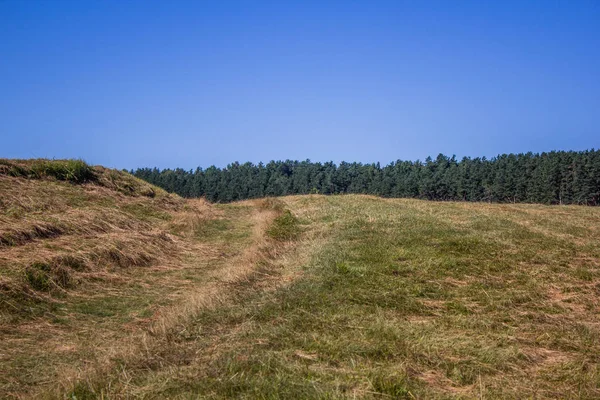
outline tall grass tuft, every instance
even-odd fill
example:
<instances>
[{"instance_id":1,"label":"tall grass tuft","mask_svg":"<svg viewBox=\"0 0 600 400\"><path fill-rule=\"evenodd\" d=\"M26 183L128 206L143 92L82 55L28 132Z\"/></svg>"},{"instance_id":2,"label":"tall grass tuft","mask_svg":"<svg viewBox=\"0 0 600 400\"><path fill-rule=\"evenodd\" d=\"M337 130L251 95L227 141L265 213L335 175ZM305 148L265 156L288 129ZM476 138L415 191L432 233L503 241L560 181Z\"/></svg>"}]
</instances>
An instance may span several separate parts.
<instances>
[{"instance_id":1,"label":"tall grass tuft","mask_svg":"<svg viewBox=\"0 0 600 400\"><path fill-rule=\"evenodd\" d=\"M290 210L285 210L282 214L275 218L270 228L268 229L267 234L272 238L276 240L283 241L287 241L292 240L297 238L300 233L299 221L291 212Z\"/></svg>"},{"instance_id":2,"label":"tall grass tuft","mask_svg":"<svg viewBox=\"0 0 600 400\"><path fill-rule=\"evenodd\" d=\"M39 177L47 176L48 177L52 177L58 180L67 181L74 183L82 183L95 180L96 178L93 168L82 160L41 160L33 163L31 167L32 172Z\"/></svg>"},{"instance_id":3,"label":"tall grass tuft","mask_svg":"<svg viewBox=\"0 0 600 400\"><path fill-rule=\"evenodd\" d=\"M23 177L32 179L53 178L62 181L66 181L74 183L83 183L97 180L97 176L93 168L82 160L73 159L63 160L54 160L38 159L33 161L25 160L0 160L0 174L16 177Z\"/></svg>"}]
</instances>

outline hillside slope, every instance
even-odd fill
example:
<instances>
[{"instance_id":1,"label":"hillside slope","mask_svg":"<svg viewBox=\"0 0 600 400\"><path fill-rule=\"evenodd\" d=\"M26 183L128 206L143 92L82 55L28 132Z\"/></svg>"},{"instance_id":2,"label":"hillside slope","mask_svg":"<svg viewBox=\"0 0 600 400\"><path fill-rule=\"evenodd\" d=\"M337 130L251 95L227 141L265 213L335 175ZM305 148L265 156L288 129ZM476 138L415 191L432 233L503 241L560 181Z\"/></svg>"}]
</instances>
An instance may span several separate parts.
<instances>
[{"instance_id":1,"label":"hillside slope","mask_svg":"<svg viewBox=\"0 0 600 400\"><path fill-rule=\"evenodd\" d=\"M18 171L6 160L0 176L1 234L0 260L2 327L0 334L0 397L112 398L600 398L600 209L576 206L501 205L376 198L372 196L297 196L218 205L171 196L124 173L94 167L94 176L26 171L45 169L25 162Z\"/></svg>"},{"instance_id":2,"label":"hillside slope","mask_svg":"<svg viewBox=\"0 0 600 400\"><path fill-rule=\"evenodd\" d=\"M134 266L149 266L165 254L176 250L177 244L161 227L161 222L170 218L170 213L182 209L184 201L128 175L99 167L93 168L76 161L4 161L0 163L0 207L0 236L2 272L0 287L4 295L1 305L3 323L7 323L51 310L65 294L77 289L80 283L95 282L99 285L119 269Z\"/></svg>"},{"instance_id":3,"label":"hillside slope","mask_svg":"<svg viewBox=\"0 0 600 400\"><path fill-rule=\"evenodd\" d=\"M264 201L222 210L201 200L187 201L148 184L124 172L89 166L78 160L0 160L0 371L0 396L30 397L40 390L58 395L78 381L112 366L117 360L139 351L139 342L150 335L161 341L178 324L194 312L208 296L220 297L218 285L247 278L256 262L265 257L261 248L276 248L265 233L274 218L283 211L275 202Z\"/></svg>"}]
</instances>

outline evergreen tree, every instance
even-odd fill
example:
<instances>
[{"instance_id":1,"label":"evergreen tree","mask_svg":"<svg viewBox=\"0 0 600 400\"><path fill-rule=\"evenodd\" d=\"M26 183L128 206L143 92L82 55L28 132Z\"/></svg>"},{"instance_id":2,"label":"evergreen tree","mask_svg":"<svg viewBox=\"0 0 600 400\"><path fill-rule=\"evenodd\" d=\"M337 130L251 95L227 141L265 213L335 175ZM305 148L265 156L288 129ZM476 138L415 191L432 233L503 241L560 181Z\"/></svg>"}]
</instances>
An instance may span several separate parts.
<instances>
[{"instance_id":1,"label":"evergreen tree","mask_svg":"<svg viewBox=\"0 0 600 400\"><path fill-rule=\"evenodd\" d=\"M301 162L289 160L255 164L233 162L223 169L212 166L206 169L199 168L195 170L144 168L132 171L135 176L185 197L206 197L209 201L226 202L258 197L313 193L332 194L353 193L372 194L389 197L407 197L438 200L513 202L525 202L551 204L577 204L600 205L600 151L592 150L580 152L553 152L538 154L533 153L500 155L491 159L465 157L460 160L440 154L434 159L429 157L423 162L397 161L381 167L379 163L367 164L342 162L338 166L332 162L320 163L307 160Z\"/></svg>"}]
</instances>

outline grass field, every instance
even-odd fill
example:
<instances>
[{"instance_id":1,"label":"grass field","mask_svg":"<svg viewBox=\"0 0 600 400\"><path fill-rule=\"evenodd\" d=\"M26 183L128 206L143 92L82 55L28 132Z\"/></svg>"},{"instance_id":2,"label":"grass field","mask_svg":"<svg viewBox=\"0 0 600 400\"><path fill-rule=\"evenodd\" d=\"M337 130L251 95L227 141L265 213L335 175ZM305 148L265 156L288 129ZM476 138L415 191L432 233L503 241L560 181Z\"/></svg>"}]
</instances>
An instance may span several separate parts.
<instances>
[{"instance_id":1,"label":"grass field","mask_svg":"<svg viewBox=\"0 0 600 400\"><path fill-rule=\"evenodd\" d=\"M29 174L27 162L14 169L7 160L0 180L0 398L260 398L267 399L374 398L600 398L600 209L591 207L446 203L358 196L298 196L218 205L171 196L123 173L103 169L85 170L85 180L69 173Z\"/></svg>"}]
</instances>

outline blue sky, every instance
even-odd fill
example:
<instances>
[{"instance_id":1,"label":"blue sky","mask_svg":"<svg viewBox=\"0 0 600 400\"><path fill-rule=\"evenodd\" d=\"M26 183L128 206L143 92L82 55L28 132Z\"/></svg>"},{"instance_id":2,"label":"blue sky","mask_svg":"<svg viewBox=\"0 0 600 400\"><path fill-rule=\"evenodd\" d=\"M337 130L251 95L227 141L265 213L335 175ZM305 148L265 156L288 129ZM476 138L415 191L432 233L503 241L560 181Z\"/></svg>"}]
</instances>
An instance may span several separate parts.
<instances>
[{"instance_id":1,"label":"blue sky","mask_svg":"<svg viewBox=\"0 0 600 400\"><path fill-rule=\"evenodd\" d=\"M144 166L172 167L223 166L232 161L266 162L272 159L300 159L389 163L397 159L423 159L429 155L488 156L510 152L577 150L600 147L600 1L308 1L286 2L238 1L46 1L0 0L0 157L82 158L91 163L126 169Z\"/></svg>"}]
</instances>

